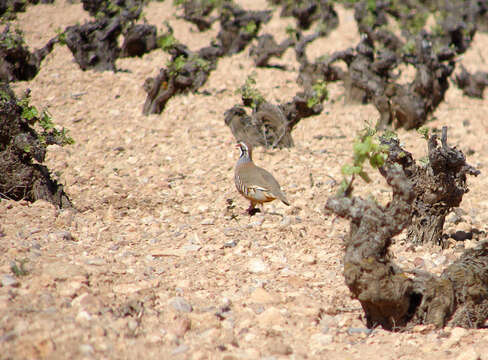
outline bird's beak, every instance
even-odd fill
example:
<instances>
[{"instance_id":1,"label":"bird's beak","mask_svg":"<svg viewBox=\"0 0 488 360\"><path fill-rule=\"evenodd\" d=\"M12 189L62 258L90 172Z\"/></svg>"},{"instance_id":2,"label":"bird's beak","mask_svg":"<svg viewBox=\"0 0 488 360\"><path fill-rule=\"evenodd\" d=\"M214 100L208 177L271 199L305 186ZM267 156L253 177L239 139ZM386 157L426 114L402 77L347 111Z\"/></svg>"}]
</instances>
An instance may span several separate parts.
<instances>
[{"instance_id":1,"label":"bird's beak","mask_svg":"<svg viewBox=\"0 0 488 360\"><path fill-rule=\"evenodd\" d=\"M235 143L235 148L238 149L240 149L240 145L238 142L236 145Z\"/></svg>"}]
</instances>

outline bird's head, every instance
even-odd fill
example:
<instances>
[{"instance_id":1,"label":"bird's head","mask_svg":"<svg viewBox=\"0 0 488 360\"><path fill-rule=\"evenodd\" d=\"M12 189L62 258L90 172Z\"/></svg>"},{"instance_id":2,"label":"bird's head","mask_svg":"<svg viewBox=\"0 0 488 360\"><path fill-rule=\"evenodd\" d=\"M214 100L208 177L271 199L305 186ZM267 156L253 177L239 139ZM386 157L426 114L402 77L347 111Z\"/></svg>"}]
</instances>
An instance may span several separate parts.
<instances>
[{"instance_id":1,"label":"bird's head","mask_svg":"<svg viewBox=\"0 0 488 360\"><path fill-rule=\"evenodd\" d=\"M252 147L244 142L245 141L238 141L235 147L239 149L240 153L240 158L247 157L250 159L252 159Z\"/></svg>"}]
</instances>

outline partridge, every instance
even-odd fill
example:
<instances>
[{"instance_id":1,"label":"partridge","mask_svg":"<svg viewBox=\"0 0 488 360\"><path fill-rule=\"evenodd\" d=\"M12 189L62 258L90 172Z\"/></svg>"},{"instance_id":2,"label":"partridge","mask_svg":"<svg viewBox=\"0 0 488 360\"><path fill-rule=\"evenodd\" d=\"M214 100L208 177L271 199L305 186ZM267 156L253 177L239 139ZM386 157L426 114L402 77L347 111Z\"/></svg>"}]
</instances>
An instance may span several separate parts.
<instances>
[{"instance_id":1,"label":"partridge","mask_svg":"<svg viewBox=\"0 0 488 360\"><path fill-rule=\"evenodd\" d=\"M251 216L260 210L254 207L258 204L262 205L263 203L272 201L279 198L285 205L289 206L290 204L281 189L279 184L273 176L266 170L255 165L252 159L252 147L241 141L235 146L240 150L240 156L235 168L235 173L234 178L236 187L239 193L250 201L250 206L247 211Z\"/></svg>"}]
</instances>

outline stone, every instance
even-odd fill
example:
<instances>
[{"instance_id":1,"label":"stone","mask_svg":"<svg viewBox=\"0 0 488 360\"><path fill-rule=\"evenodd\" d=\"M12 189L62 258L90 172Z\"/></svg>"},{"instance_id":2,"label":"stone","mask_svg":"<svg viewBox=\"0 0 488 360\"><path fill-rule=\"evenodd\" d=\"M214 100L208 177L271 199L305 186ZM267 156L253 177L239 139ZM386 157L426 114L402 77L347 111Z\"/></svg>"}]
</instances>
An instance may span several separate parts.
<instances>
[{"instance_id":1,"label":"stone","mask_svg":"<svg viewBox=\"0 0 488 360\"><path fill-rule=\"evenodd\" d=\"M260 313L257 319L259 324L262 328L271 328L276 325L280 326L285 325L286 321L284 317L281 313L279 309L275 307L271 307Z\"/></svg>"},{"instance_id":2,"label":"stone","mask_svg":"<svg viewBox=\"0 0 488 360\"><path fill-rule=\"evenodd\" d=\"M473 346L472 346L468 348L463 348L463 349L460 353L456 358L456 360L480 360L481 358L479 353L475 350Z\"/></svg>"},{"instance_id":3,"label":"stone","mask_svg":"<svg viewBox=\"0 0 488 360\"><path fill-rule=\"evenodd\" d=\"M129 318L127 321L127 328L133 333L137 330L138 326L138 322L134 319L133 318Z\"/></svg>"},{"instance_id":4,"label":"stone","mask_svg":"<svg viewBox=\"0 0 488 360\"><path fill-rule=\"evenodd\" d=\"M416 333L426 334L435 330L435 325L431 324L426 324L428 325L417 325L413 327L412 331Z\"/></svg>"},{"instance_id":5,"label":"stone","mask_svg":"<svg viewBox=\"0 0 488 360\"><path fill-rule=\"evenodd\" d=\"M252 273L261 273L269 271L268 265L261 259L259 258L252 258L254 259L250 259L248 263L248 270Z\"/></svg>"},{"instance_id":6,"label":"stone","mask_svg":"<svg viewBox=\"0 0 488 360\"><path fill-rule=\"evenodd\" d=\"M290 355L293 353L293 349L288 345L284 343L281 339L273 339L268 342L267 346L267 350L272 354L281 355L285 356Z\"/></svg>"},{"instance_id":7,"label":"stone","mask_svg":"<svg viewBox=\"0 0 488 360\"><path fill-rule=\"evenodd\" d=\"M451 330L451 332L449 338L445 340L442 344L443 349L448 349L455 346L460 342L462 338L468 334L468 330L465 329L460 327L456 327Z\"/></svg>"},{"instance_id":8,"label":"stone","mask_svg":"<svg viewBox=\"0 0 488 360\"><path fill-rule=\"evenodd\" d=\"M76 295L85 285L84 282L84 277L83 280L79 279L68 281L61 282L58 287L58 292L60 296L67 297L72 297Z\"/></svg>"},{"instance_id":9,"label":"stone","mask_svg":"<svg viewBox=\"0 0 488 360\"><path fill-rule=\"evenodd\" d=\"M210 328L202 333L201 336L204 340L205 343L210 344L215 344L218 340L221 334L221 331L218 329L214 328Z\"/></svg>"},{"instance_id":10,"label":"stone","mask_svg":"<svg viewBox=\"0 0 488 360\"><path fill-rule=\"evenodd\" d=\"M144 280L142 280L136 283L119 284L113 285L112 290L116 293L125 294L129 294L137 292L146 289L157 288L159 285L159 281L156 277L156 279Z\"/></svg>"},{"instance_id":11,"label":"stone","mask_svg":"<svg viewBox=\"0 0 488 360\"><path fill-rule=\"evenodd\" d=\"M320 347L331 344L333 341L334 337L330 334L316 333L317 334L313 334L310 338L310 342L316 347Z\"/></svg>"},{"instance_id":12,"label":"stone","mask_svg":"<svg viewBox=\"0 0 488 360\"><path fill-rule=\"evenodd\" d=\"M82 267L78 265L61 262L55 262L51 263L46 263L43 268L43 273L48 276L55 279L60 280L64 280L72 278L76 276L85 276L88 272Z\"/></svg>"},{"instance_id":13,"label":"stone","mask_svg":"<svg viewBox=\"0 0 488 360\"><path fill-rule=\"evenodd\" d=\"M197 208L200 213L206 213L209 209L209 207L207 205L203 204L202 204L197 207Z\"/></svg>"},{"instance_id":14,"label":"stone","mask_svg":"<svg viewBox=\"0 0 488 360\"><path fill-rule=\"evenodd\" d=\"M72 307L87 311L91 313L95 313L100 309L101 305L100 301L94 296L92 294L86 293L81 294L83 295L78 296L74 299L73 299L71 303Z\"/></svg>"},{"instance_id":15,"label":"stone","mask_svg":"<svg viewBox=\"0 0 488 360\"><path fill-rule=\"evenodd\" d=\"M76 317L76 322L79 323L84 323L90 321L92 317L87 311L83 310L79 312L78 313Z\"/></svg>"},{"instance_id":16,"label":"stone","mask_svg":"<svg viewBox=\"0 0 488 360\"><path fill-rule=\"evenodd\" d=\"M349 327L347 331L348 334L351 335L359 334L360 335L370 335L373 331L372 329L364 328L359 328Z\"/></svg>"},{"instance_id":17,"label":"stone","mask_svg":"<svg viewBox=\"0 0 488 360\"><path fill-rule=\"evenodd\" d=\"M447 262L447 258L446 256L441 254L437 254L437 255L432 257L432 262L437 266L439 266L445 264Z\"/></svg>"},{"instance_id":18,"label":"stone","mask_svg":"<svg viewBox=\"0 0 488 360\"><path fill-rule=\"evenodd\" d=\"M175 310L179 312L188 313L192 312L193 310L192 306L188 302L187 300L182 297L174 297L169 300L169 305Z\"/></svg>"},{"instance_id":19,"label":"stone","mask_svg":"<svg viewBox=\"0 0 488 360\"><path fill-rule=\"evenodd\" d=\"M311 254L304 254L300 259L302 263L309 265L313 265L317 263L315 256L314 256Z\"/></svg>"},{"instance_id":20,"label":"stone","mask_svg":"<svg viewBox=\"0 0 488 360\"><path fill-rule=\"evenodd\" d=\"M61 231L59 231L51 233L48 235L48 239L51 241L73 241L74 239L71 233L71 232L63 230Z\"/></svg>"},{"instance_id":21,"label":"stone","mask_svg":"<svg viewBox=\"0 0 488 360\"><path fill-rule=\"evenodd\" d=\"M55 345L53 341L48 338L46 338L39 341L34 344L36 351L36 357L42 358L45 359L50 358L53 353L55 349Z\"/></svg>"},{"instance_id":22,"label":"stone","mask_svg":"<svg viewBox=\"0 0 488 360\"><path fill-rule=\"evenodd\" d=\"M419 257L416 257L413 262L413 263L415 267L415 268L420 269L425 268L425 263L423 259Z\"/></svg>"},{"instance_id":23,"label":"stone","mask_svg":"<svg viewBox=\"0 0 488 360\"><path fill-rule=\"evenodd\" d=\"M276 296L274 296L262 288L257 288L251 293L250 300L255 303L269 304L270 303L278 302L278 300Z\"/></svg>"},{"instance_id":24,"label":"stone","mask_svg":"<svg viewBox=\"0 0 488 360\"><path fill-rule=\"evenodd\" d=\"M190 330L191 326L191 322L189 318L185 317L184 317L177 319L173 322L173 326L172 331L177 337L183 337L186 333L186 332Z\"/></svg>"},{"instance_id":25,"label":"stone","mask_svg":"<svg viewBox=\"0 0 488 360\"><path fill-rule=\"evenodd\" d=\"M199 331L197 332L202 332L208 329L221 327L219 326L221 325L220 321L214 313L210 312L198 313L195 312L190 315L192 329Z\"/></svg>"},{"instance_id":26,"label":"stone","mask_svg":"<svg viewBox=\"0 0 488 360\"><path fill-rule=\"evenodd\" d=\"M182 344L172 350L172 355L175 355L182 354L188 351L189 350L189 346L185 344Z\"/></svg>"},{"instance_id":27,"label":"stone","mask_svg":"<svg viewBox=\"0 0 488 360\"><path fill-rule=\"evenodd\" d=\"M466 233L471 233L473 229L473 226L470 224L466 222L461 222L457 227L458 230L463 231Z\"/></svg>"},{"instance_id":28,"label":"stone","mask_svg":"<svg viewBox=\"0 0 488 360\"><path fill-rule=\"evenodd\" d=\"M3 274L1 278L1 285L4 287L16 287L20 286L20 282L17 279L17 278L10 274Z\"/></svg>"},{"instance_id":29,"label":"stone","mask_svg":"<svg viewBox=\"0 0 488 360\"><path fill-rule=\"evenodd\" d=\"M106 263L105 259L104 259L100 257L96 257L94 258L88 259L84 262L89 265L100 266L105 265Z\"/></svg>"},{"instance_id":30,"label":"stone","mask_svg":"<svg viewBox=\"0 0 488 360\"><path fill-rule=\"evenodd\" d=\"M93 355L94 351L93 347L89 344L81 344L79 347L79 349L80 353L87 356L92 355Z\"/></svg>"},{"instance_id":31,"label":"stone","mask_svg":"<svg viewBox=\"0 0 488 360\"><path fill-rule=\"evenodd\" d=\"M284 227L288 227L292 222L292 221L291 217L287 216L284 216L280 223L281 226Z\"/></svg>"}]
</instances>

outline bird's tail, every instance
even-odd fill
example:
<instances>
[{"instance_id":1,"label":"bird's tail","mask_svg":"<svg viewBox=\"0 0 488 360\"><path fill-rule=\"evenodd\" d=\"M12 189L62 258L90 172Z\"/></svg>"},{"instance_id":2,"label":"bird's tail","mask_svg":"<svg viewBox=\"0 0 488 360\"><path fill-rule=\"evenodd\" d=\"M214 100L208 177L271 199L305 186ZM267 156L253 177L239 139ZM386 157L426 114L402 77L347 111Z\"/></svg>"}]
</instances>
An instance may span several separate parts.
<instances>
[{"instance_id":1,"label":"bird's tail","mask_svg":"<svg viewBox=\"0 0 488 360\"><path fill-rule=\"evenodd\" d=\"M278 195L279 198L285 205L290 206L290 204L288 200L287 200L285 196L281 191Z\"/></svg>"}]
</instances>

